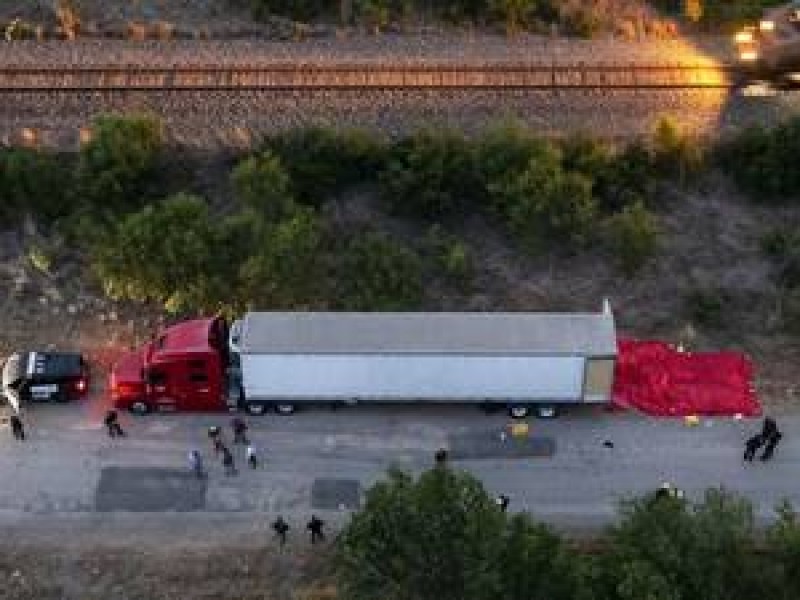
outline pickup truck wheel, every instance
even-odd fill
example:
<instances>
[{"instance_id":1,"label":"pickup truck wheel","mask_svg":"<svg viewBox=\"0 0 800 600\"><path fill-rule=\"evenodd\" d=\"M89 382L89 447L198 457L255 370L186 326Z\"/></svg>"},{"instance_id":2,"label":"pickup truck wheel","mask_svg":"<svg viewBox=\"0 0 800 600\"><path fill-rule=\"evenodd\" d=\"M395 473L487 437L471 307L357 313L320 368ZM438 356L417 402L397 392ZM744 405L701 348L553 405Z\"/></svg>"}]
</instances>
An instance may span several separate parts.
<instances>
[{"instance_id":1,"label":"pickup truck wheel","mask_svg":"<svg viewBox=\"0 0 800 600\"><path fill-rule=\"evenodd\" d=\"M284 416L293 414L295 411L295 405L290 403L280 403L275 405L276 412L279 414Z\"/></svg>"},{"instance_id":2,"label":"pickup truck wheel","mask_svg":"<svg viewBox=\"0 0 800 600\"><path fill-rule=\"evenodd\" d=\"M530 409L527 405L521 405L518 404L514 405L509 405L508 412L511 417L515 419L521 419L525 418L529 415Z\"/></svg>"},{"instance_id":3,"label":"pickup truck wheel","mask_svg":"<svg viewBox=\"0 0 800 600\"><path fill-rule=\"evenodd\" d=\"M263 415L267 413L267 405L263 403L257 402L247 402L245 406L246 412L251 415L258 416Z\"/></svg>"},{"instance_id":4,"label":"pickup truck wheel","mask_svg":"<svg viewBox=\"0 0 800 600\"><path fill-rule=\"evenodd\" d=\"M146 402L142 401L136 401L131 404L130 408L130 412L136 415L144 415L150 412L150 406Z\"/></svg>"}]
</instances>

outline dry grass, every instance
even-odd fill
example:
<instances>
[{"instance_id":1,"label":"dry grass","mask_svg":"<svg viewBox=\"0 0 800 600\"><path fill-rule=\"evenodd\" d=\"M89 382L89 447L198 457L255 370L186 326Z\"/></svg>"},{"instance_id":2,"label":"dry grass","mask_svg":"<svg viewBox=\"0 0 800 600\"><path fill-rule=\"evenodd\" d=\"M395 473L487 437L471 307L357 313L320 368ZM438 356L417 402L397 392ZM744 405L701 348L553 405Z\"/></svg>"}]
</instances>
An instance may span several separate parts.
<instances>
[{"instance_id":1,"label":"dry grass","mask_svg":"<svg viewBox=\"0 0 800 600\"><path fill-rule=\"evenodd\" d=\"M272 547L260 549L231 546L218 546L200 549L125 549L89 548L77 552L71 548L53 546L8 548L0 552L0 579L5 583L0 589L0 599L29 600L105 600L109 598L120 600L197 600L201 599L274 600L335 600L336 592L329 573L329 551L313 552L309 549L281 552Z\"/></svg>"}]
</instances>

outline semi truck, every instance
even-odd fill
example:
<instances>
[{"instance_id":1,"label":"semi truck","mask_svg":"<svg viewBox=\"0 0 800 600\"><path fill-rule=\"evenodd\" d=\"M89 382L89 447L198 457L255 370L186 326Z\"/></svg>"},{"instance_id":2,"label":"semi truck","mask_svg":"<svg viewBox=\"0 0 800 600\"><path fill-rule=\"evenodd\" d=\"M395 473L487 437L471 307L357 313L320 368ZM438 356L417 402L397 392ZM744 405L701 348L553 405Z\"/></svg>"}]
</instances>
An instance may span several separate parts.
<instances>
[{"instance_id":1,"label":"semi truck","mask_svg":"<svg viewBox=\"0 0 800 600\"><path fill-rule=\"evenodd\" d=\"M308 404L395 403L464 403L506 407L513 417L525 417L534 407L550 410L561 404L610 403L617 350L614 317L607 303L598 313L478 313L456 312L399 313L297 312L249 312L229 326L221 317L191 320L168 327L144 346L121 357L110 373L110 390L115 407L133 412L243 410L255 415L273 411L287 415Z\"/></svg>"}]
</instances>

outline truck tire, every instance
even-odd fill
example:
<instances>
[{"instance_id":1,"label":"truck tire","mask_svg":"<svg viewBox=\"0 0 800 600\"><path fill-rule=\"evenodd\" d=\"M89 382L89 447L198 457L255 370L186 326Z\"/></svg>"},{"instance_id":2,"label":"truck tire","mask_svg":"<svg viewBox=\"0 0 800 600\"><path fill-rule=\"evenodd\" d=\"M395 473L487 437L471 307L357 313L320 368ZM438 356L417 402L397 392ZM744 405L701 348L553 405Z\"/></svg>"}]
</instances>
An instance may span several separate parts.
<instances>
[{"instance_id":1,"label":"truck tire","mask_svg":"<svg viewBox=\"0 0 800 600\"><path fill-rule=\"evenodd\" d=\"M294 413L296 409L295 405L291 403L276 403L275 408L276 412L281 415L286 416L290 415Z\"/></svg>"},{"instance_id":2,"label":"truck tire","mask_svg":"<svg viewBox=\"0 0 800 600\"><path fill-rule=\"evenodd\" d=\"M136 401L131 404L130 408L130 412L136 415L144 415L150 412L150 406L145 401Z\"/></svg>"},{"instance_id":3,"label":"truck tire","mask_svg":"<svg viewBox=\"0 0 800 600\"><path fill-rule=\"evenodd\" d=\"M513 404L508 406L508 410L509 416L514 419L522 419L528 417L530 412L530 408L528 405L520 404Z\"/></svg>"},{"instance_id":4,"label":"truck tire","mask_svg":"<svg viewBox=\"0 0 800 600\"><path fill-rule=\"evenodd\" d=\"M266 414L268 411L268 406L261 402L256 402L250 401L245 404L245 409L248 414L256 416L260 416Z\"/></svg>"}]
</instances>

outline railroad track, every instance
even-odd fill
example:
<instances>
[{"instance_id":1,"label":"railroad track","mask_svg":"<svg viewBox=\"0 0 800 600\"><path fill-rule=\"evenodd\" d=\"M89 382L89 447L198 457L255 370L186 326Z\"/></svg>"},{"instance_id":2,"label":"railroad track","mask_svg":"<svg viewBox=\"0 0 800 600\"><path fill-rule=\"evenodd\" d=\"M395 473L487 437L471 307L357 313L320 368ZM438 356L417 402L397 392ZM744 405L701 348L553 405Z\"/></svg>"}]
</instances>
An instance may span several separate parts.
<instances>
[{"instance_id":1,"label":"railroad track","mask_svg":"<svg viewBox=\"0 0 800 600\"><path fill-rule=\"evenodd\" d=\"M736 72L729 66L697 65L586 64L504 63L493 65L470 65L434 64L416 65L300 64L170 67L104 66L36 67L0 66L0 93L37 92L172 91L219 91L415 89L687 89L731 87Z\"/></svg>"}]
</instances>

